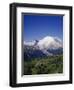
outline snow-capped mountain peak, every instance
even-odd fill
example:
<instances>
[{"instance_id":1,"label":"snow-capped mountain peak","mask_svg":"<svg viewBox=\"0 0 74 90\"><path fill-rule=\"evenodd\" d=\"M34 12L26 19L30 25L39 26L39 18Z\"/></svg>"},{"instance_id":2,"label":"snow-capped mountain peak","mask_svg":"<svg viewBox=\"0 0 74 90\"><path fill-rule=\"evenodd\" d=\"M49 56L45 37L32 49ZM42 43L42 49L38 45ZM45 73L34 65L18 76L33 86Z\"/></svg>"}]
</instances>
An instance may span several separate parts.
<instances>
[{"instance_id":1,"label":"snow-capped mountain peak","mask_svg":"<svg viewBox=\"0 0 74 90\"><path fill-rule=\"evenodd\" d=\"M45 37L39 41L38 45L40 49L55 49L62 48L62 41L59 39L54 37L48 36Z\"/></svg>"},{"instance_id":2,"label":"snow-capped mountain peak","mask_svg":"<svg viewBox=\"0 0 74 90\"><path fill-rule=\"evenodd\" d=\"M43 50L47 49L45 50L50 49L55 49L62 48L63 47L62 42L59 38L55 37L47 36L42 39L38 41L39 40L37 40L30 42L24 42L24 45L33 46L37 47L36 46L41 50Z\"/></svg>"},{"instance_id":3,"label":"snow-capped mountain peak","mask_svg":"<svg viewBox=\"0 0 74 90\"><path fill-rule=\"evenodd\" d=\"M35 41L27 42L24 41L24 45L31 46L33 46L35 43Z\"/></svg>"},{"instance_id":4,"label":"snow-capped mountain peak","mask_svg":"<svg viewBox=\"0 0 74 90\"><path fill-rule=\"evenodd\" d=\"M47 36L42 39L38 41L39 40L37 40L30 42L24 42L24 50L25 48L24 52L25 54L23 55L29 55L29 59L31 57L39 57L48 56L59 55L63 53L63 46L62 42L59 38L48 36Z\"/></svg>"}]
</instances>

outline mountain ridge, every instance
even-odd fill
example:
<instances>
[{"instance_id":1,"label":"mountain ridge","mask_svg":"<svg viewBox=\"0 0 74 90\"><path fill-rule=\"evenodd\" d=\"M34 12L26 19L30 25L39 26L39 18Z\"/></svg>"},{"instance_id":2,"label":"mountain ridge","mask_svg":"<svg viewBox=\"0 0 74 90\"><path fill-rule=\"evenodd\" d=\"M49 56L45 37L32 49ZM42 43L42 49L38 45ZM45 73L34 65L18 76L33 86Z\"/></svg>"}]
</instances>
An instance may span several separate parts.
<instances>
[{"instance_id":1,"label":"mountain ridge","mask_svg":"<svg viewBox=\"0 0 74 90\"><path fill-rule=\"evenodd\" d=\"M63 48L62 41L58 38L56 38L48 36L46 37L44 37L44 38L40 40L36 40L32 42L25 42L24 45L24 55L27 55L25 56L31 58L32 57L36 57L49 56L59 55L63 53Z\"/></svg>"}]
</instances>

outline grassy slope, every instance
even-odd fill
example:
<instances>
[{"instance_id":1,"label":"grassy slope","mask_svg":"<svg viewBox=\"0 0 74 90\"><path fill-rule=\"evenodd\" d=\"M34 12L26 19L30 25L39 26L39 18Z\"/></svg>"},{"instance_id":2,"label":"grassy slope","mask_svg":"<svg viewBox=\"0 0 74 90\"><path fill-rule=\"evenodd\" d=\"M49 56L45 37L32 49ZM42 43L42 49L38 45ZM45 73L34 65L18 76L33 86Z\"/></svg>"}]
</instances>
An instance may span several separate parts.
<instances>
[{"instance_id":1,"label":"grassy slope","mask_svg":"<svg viewBox=\"0 0 74 90\"><path fill-rule=\"evenodd\" d=\"M59 56L51 56L50 58L50 56L43 58L36 58L28 61L24 61L24 75L29 75L42 74L52 74L59 73L63 73L63 56L61 55Z\"/></svg>"}]
</instances>

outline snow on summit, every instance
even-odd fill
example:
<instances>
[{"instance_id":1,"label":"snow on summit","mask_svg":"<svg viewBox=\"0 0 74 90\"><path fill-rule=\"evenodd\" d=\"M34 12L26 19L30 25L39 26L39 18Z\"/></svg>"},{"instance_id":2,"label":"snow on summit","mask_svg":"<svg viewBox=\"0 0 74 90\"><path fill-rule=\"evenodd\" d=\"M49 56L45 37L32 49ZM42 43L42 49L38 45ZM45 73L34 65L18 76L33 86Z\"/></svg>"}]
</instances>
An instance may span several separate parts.
<instances>
[{"instance_id":1,"label":"snow on summit","mask_svg":"<svg viewBox=\"0 0 74 90\"><path fill-rule=\"evenodd\" d=\"M62 48L62 41L59 39L54 37L48 36L45 37L39 41L38 45L40 49L53 49Z\"/></svg>"},{"instance_id":2,"label":"snow on summit","mask_svg":"<svg viewBox=\"0 0 74 90\"><path fill-rule=\"evenodd\" d=\"M50 36L47 36L45 37L37 42L36 43L37 39L36 41L28 42L24 42L25 45L27 45L31 46L32 44L32 46L36 44L39 48L39 49L43 50L41 49L56 49L64 47L63 46L62 42L59 38Z\"/></svg>"}]
</instances>

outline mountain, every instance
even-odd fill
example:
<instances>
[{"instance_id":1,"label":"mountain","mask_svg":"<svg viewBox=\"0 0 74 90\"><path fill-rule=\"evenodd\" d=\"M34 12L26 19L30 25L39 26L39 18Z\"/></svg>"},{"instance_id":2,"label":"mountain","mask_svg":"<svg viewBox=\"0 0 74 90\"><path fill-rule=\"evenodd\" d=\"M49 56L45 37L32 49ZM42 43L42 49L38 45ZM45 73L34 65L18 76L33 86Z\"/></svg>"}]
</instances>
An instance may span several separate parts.
<instances>
[{"instance_id":1,"label":"mountain","mask_svg":"<svg viewBox=\"0 0 74 90\"><path fill-rule=\"evenodd\" d=\"M36 40L31 42L24 42L24 58L33 58L40 57L51 56L63 54L63 46L62 42L59 38L48 36L44 37L44 38L40 40Z\"/></svg>"},{"instance_id":2,"label":"mountain","mask_svg":"<svg viewBox=\"0 0 74 90\"><path fill-rule=\"evenodd\" d=\"M40 49L55 49L62 48L62 42L59 38L47 36L45 37L39 41L38 45Z\"/></svg>"}]
</instances>

